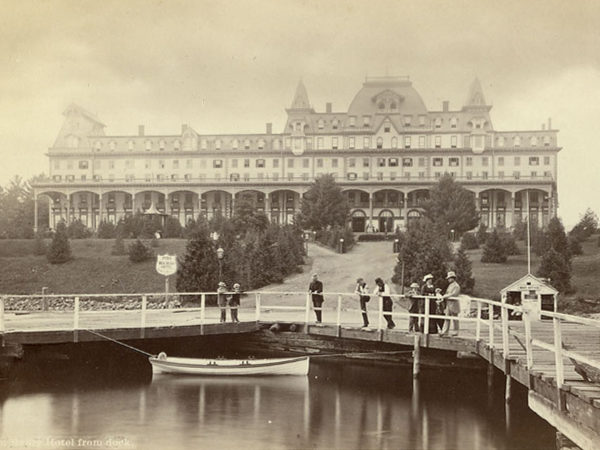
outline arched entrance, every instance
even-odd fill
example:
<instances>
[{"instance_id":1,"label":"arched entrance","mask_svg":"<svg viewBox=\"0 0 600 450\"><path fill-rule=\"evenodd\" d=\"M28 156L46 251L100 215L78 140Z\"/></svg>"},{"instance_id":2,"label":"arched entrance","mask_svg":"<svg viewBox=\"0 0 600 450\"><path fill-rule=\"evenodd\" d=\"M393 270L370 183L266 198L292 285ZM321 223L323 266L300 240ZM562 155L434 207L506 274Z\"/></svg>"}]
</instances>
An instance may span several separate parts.
<instances>
[{"instance_id":1,"label":"arched entrance","mask_svg":"<svg viewBox=\"0 0 600 450\"><path fill-rule=\"evenodd\" d=\"M418 224L421 218L421 213L419 210L413 209L408 212L407 219L407 229L411 229Z\"/></svg>"},{"instance_id":2,"label":"arched entrance","mask_svg":"<svg viewBox=\"0 0 600 450\"><path fill-rule=\"evenodd\" d=\"M378 230L385 233L394 232L394 217L393 212L387 209L383 209L379 214L378 223Z\"/></svg>"},{"instance_id":3,"label":"arched entrance","mask_svg":"<svg viewBox=\"0 0 600 450\"><path fill-rule=\"evenodd\" d=\"M366 226L367 216L365 212L361 210L354 210L351 215L351 227L353 232L364 232Z\"/></svg>"}]
</instances>

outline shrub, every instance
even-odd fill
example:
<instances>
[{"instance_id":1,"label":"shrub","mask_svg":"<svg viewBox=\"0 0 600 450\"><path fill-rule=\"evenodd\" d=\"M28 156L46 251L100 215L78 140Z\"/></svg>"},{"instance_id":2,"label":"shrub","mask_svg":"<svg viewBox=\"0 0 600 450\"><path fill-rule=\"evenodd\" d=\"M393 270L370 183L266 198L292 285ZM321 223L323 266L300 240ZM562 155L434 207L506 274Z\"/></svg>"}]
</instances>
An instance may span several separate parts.
<instances>
[{"instance_id":1,"label":"shrub","mask_svg":"<svg viewBox=\"0 0 600 450\"><path fill-rule=\"evenodd\" d=\"M116 237L116 229L114 225L110 222L104 220L99 224L98 228L97 233L98 238L103 239L111 239Z\"/></svg>"},{"instance_id":2,"label":"shrub","mask_svg":"<svg viewBox=\"0 0 600 450\"><path fill-rule=\"evenodd\" d=\"M143 242L136 238L136 241L129 246L129 257L130 261L136 263L145 261L151 259L154 255L152 250L146 246Z\"/></svg>"},{"instance_id":3,"label":"shrub","mask_svg":"<svg viewBox=\"0 0 600 450\"><path fill-rule=\"evenodd\" d=\"M461 287L461 293L468 294L472 294L474 289L475 281L472 275L472 265L467 254L466 255L465 249L460 247L454 259L454 270L457 276L457 281Z\"/></svg>"},{"instance_id":4,"label":"shrub","mask_svg":"<svg viewBox=\"0 0 600 450\"><path fill-rule=\"evenodd\" d=\"M67 234L70 239L81 239L90 237L92 233L80 220L76 219L71 222L67 227Z\"/></svg>"},{"instance_id":5,"label":"shrub","mask_svg":"<svg viewBox=\"0 0 600 450\"><path fill-rule=\"evenodd\" d=\"M348 227L335 226L327 230L318 231L316 235L316 240L321 243L337 251L339 248L340 239L344 239L344 251L347 252L355 245L354 233Z\"/></svg>"},{"instance_id":6,"label":"shrub","mask_svg":"<svg viewBox=\"0 0 600 450\"><path fill-rule=\"evenodd\" d=\"M487 231L487 227L485 224L481 223L477 230L476 235L479 246L483 246L486 242L489 236L489 234Z\"/></svg>"},{"instance_id":7,"label":"shrub","mask_svg":"<svg viewBox=\"0 0 600 450\"><path fill-rule=\"evenodd\" d=\"M178 219L174 217L167 217L164 229L164 238L181 238L183 234L183 229Z\"/></svg>"},{"instance_id":8,"label":"shrub","mask_svg":"<svg viewBox=\"0 0 600 450\"><path fill-rule=\"evenodd\" d=\"M514 236L510 233L501 233L500 236L506 250L506 254L509 256L517 255L521 254L515 240Z\"/></svg>"},{"instance_id":9,"label":"shrub","mask_svg":"<svg viewBox=\"0 0 600 450\"><path fill-rule=\"evenodd\" d=\"M507 253L504 241L503 240L498 233L494 230L489 236L483 248L483 253L481 258L481 262L500 263L505 263L507 260Z\"/></svg>"},{"instance_id":10,"label":"shrub","mask_svg":"<svg viewBox=\"0 0 600 450\"><path fill-rule=\"evenodd\" d=\"M72 259L70 246L65 225L64 222L60 222L56 227L56 231L49 248L46 253L47 260L52 264L59 264L67 262Z\"/></svg>"},{"instance_id":11,"label":"shrub","mask_svg":"<svg viewBox=\"0 0 600 450\"><path fill-rule=\"evenodd\" d=\"M582 255L583 253L583 248L581 244L581 240L579 238L572 235L569 235L568 239L569 241L569 246L570 254L573 255Z\"/></svg>"},{"instance_id":12,"label":"shrub","mask_svg":"<svg viewBox=\"0 0 600 450\"><path fill-rule=\"evenodd\" d=\"M464 233L461 239L461 247L465 250L472 250L477 249L479 248L479 244L477 238L475 234L471 232L466 232L468 233Z\"/></svg>"},{"instance_id":13,"label":"shrub","mask_svg":"<svg viewBox=\"0 0 600 450\"><path fill-rule=\"evenodd\" d=\"M562 293L567 293L572 291L570 283L571 271L569 260L565 256L551 247L542 257L538 271L538 275L550 280L550 284Z\"/></svg>"},{"instance_id":14,"label":"shrub","mask_svg":"<svg viewBox=\"0 0 600 450\"><path fill-rule=\"evenodd\" d=\"M369 233L365 234L360 234L357 239L358 242L365 242L388 241L392 241L397 238L397 234L374 234Z\"/></svg>"}]
</instances>

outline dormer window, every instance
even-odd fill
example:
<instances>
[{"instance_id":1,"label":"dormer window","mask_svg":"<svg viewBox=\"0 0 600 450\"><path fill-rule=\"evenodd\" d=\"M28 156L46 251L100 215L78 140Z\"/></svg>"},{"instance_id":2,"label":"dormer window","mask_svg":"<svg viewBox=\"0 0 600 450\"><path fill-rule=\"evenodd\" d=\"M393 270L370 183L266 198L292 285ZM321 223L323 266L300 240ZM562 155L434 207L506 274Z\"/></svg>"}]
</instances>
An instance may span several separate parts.
<instances>
[{"instance_id":1,"label":"dormer window","mask_svg":"<svg viewBox=\"0 0 600 450\"><path fill-rule=\"evenodd\" d=\"M409 126L411 125L412 117L413 116L404 116L404 126L408 127Z\"/></svg>"},{"instance_id":2,"label":"dormer window","mask_svg":"<svg viewBox=\"0 0 600 450\"><path fill-rule=\"evenodd\" d=\"M519 147L521 144L521 140L520 136L515 136L514 139L514 145L515 147Z\"/></svg>"},{"instance_id":3,"label":"dormer window","mask_svg":"<svg viewBox=\"0 0 600 450\"><path fill-rule=\"evenodd\" d=\"M335 130L337 130L339 125L339 123L338 119L334 119L332 122L332 128Z\"/></svg>"},{"instance_id":4,"label":"dormer window","mask_svg":"<svg viewBox=\"0 0 600 450\"><path fill-rule=\"evenodd\" d=\"M258 149L264 149L265 145L265 143L264 139L260 139L258 142Z\"/></svg>"},{"instance_id":5,"label":"dormer window","mask_svg":"<svg viewBox=\"0 0 600 450\"><path fill-rule=\"evenodd\" d=\"M549 146L550 144L550 137L548 136L544 136L543 141L544 139L544 146Z\"/></svg>"},{"instance_id":6,"label":"dormer window","mask_svg":"<svg viewBox=\"0 0 600 450\"><path fill-rule=\"evenodd\" d=\"M384 123L384 131L385 133L389 133L391 130L391 124L389 122L385 122L387 123Z\"/></svg>"},{"instance_id":7,"label":"dormer window","mask_svg":"<svg viewBox=\"0 0 600 450\"><path fill-rule=\"evenodd\" d=\"M442 119L438 117L436 117L434 122L435 128L441 128L442 123Z\"/></svg>"},{"instance_id":8,"label":"dormer window","mask_svg":"<svg viewBox=\"0 0 600 450\"><path fill-rule=\"evenodd\" d=\"M165 146L166 144L164 140L160 140L159 145L159 149L160 151L164 151L165 150Z\"/></svg>"},{"instance_id":9,"label":"dormer window","mask_svg":"<svg viewBox=\"0 0 600 450\"><path fill-rule=\"evenodd\" d=\"M238 139L234 139L232 142L232 148L235 150L237 150L239 146L239 143Z\"/></svg>"},{"instance_id":10,"label":"dormer window","mask_svg":"<svg viewBox=\"0 0 600 450\"><path fill-rule=\"evenodd\" d=\"M396 102L392 102L390 106L390 108L393 112L394 111L397 109L397 105Z\"/></svg>"},{"instance_id":11,"label":"dormer window","mask_svg":"<svg viewBox=\"0 0 600 450\"><path fill-rule=\"evenodd\" d=\"M181 144L180 140L176 139L178 140L175 140L173 146L174 144L174 150L179 151L181 148Z\"/></svg>"},{"instance_id":12,"label":"dormer window","mask_svg":"<svg viewBox=\"0 0 600 450\"><path fill-rule=\"evenodd\" d=\"M94 144L94 147L95 151L99 152L101 149L101 143L100 141L96 141Z\"/></svg>"},{"instance_id":13,"label":"dormer window","mask_svg":"<svg viewBox=\"0 0 600 450\"><path fill-rule=\"evenodd\" d=\"M215 148L216 150L220 150L222 145L222 141L219 139L218 138L215 142Z\"/></svg>"},{"instance_id":14,"label":"dormer window","mask_svg":"<svg viewBox=\"0 0 600 450\"><path fill-rule=\"evenodd\" d=\"M532 136L530 139L530 146L535 147L537 146L537 138L536 136Z\"/></svg>"},{"instance_id":15,"label":"dormer window","mask_svg":"<svg viewBox=\"0 0 600 450\"><path fill-rule=\"evenodd\" d=\"M504 147L505 143L505 138L502 136L501 135L498 139L498 147Z\"/></svg>"},{"instance_id":16,"label":"dormer window","mask_svg":"<svg viewBox=\"0 0 600 450\"><path fill-rule=\"evenodd\" d=\"M246 150L250 148L250 140L248 139L247 138L244 142L244 147Z\"/></svg>"},{"instance_id":17,"label":"dormer window","mask_svg":"<svg viewBox=\"0 0 600 450\"><path fill-rule=\"evenodd\" d=\"M301 132L302 130L302 126L301 122L296 122L295 125L295 131L297 132Z\"/></svg>"},{"instance_id":18,"label":"dormer window","mask_svg":"<svg viewBox=\"0 0 600 450\"><path fill-rule=\"evenodd\" d=\"M425 127L425 117L424 115L420 115L419 118L419 126L421 127Z\"/></svg>"},{"instance_id":19,"label":"dormer window","mask_svg":"<svg viewBox=\"0 0 600 450\"><path fill-rule=\"evenodd\" d=\"M457 123L458 121L456 117L452 117L450 120L450 124L451 128L457 128Z\"/></svg>"},{"instance_id":20,"label":"dormer window","mask_svg":"<svg viewBox=\"0 0 600 450\"><path fill-rule=\"evenodd\" d=\"M350 116L349 119L349 126L351 127L355 127L356 125L356 116Z\"/></svg>"},{"instance_id":21,"label":"dormer window","mask_svg":"<svg viewBox=\"0 0 600 450\"><path fill-rule=\"evenodd\" d=\"M363 116L363 127L370 127L370 116Z\"/></svg>"},{"instance_id":22,"label":"dormer window","mask_svg":"<svg viewBox=\"0 0 600 450\"><path fill-rule=\"evenodd\" d=\"M324 127L324 121L323 119L319 119L318 122L318 129L323 129Z\"/></svg>"},{"instance_id":23,"label":"dormer window","mask_svg":"<svg viewBox=\"0 0 600 450\"><path fill-rule=\"evenodd\" d=\"M128 141L128 149L129 151L133 151L135 148L135 142L133 140L129 140L131 141Z\"/></svg>"},{"instance_id":24,"label":"dormer window","mask_svg":"<svg viewBox=\"0 0 600 450\"><path fill-rule=\"evenodd\" d=\"M379 102L378 107L379 110L384 110L385 108L385 103L383 102Z\"/></svg>"},{"instance_id":25,"label":"dormer window","mask_svg":"<svg viewBox=\"0 0 600 450\"><path fill-rule=\"evenodd\" d=\"M150 140L146 140L145 145L145 147L146 151L150 151L152 148L152 142Z\"/></svg>"}]
</instances>

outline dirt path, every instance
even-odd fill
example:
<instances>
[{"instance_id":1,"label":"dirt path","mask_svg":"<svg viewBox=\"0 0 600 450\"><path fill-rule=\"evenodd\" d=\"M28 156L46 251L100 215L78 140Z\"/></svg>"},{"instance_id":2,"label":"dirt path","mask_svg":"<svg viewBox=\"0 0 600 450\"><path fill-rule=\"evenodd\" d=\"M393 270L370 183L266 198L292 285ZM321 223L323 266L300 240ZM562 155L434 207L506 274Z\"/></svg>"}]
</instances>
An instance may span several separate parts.
<instances>
[{"instance_id":1,"label":"dirt path","mask_svg":"<svg viewBox=\"0 0 600 450\"><path fill-rule=\"evenodd\" d=\"M306 292L312 273L318 273L320 280L324 283L324 292L354 292L356 278L363 277L371 290L375 286L374 279L379 276L389 283L391 290L395 292L391 279L396 261L396 257L392 250L392 242L370 242L366 243L357 243L349 253L339 254L331 250L309 243L309 256L313 264L305 266L303 273L289 277L281 284L270 285L260 290L265 292L272 291L288 291Z\"/></svg>"}]
</instances>

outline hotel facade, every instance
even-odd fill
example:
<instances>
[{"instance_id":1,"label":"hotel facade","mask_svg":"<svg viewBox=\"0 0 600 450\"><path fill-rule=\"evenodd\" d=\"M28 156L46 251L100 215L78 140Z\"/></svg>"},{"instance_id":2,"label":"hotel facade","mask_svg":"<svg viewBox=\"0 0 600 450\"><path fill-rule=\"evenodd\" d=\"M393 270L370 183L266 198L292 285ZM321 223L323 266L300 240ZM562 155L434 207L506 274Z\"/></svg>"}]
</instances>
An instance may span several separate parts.
<instances>
[{"instance_id":1,"label":"hotel facade","mask_svg":"<svg viewBox=\"0 0 600 450\"><path fill-rule=\"evenodd\" d=\"M479 81L475 80L467 91L466 102L458 109L443 101L441 110L428 110L409 79L404 77L367 78L346 111L335 111L329 102L319 113L312 107L304 84L300 81L287 114L287 122L281 133L273 133L271 124L266 124L265 132L256 134L198 134L190 125L182 125L180 133L167 135L149 135L141 125L135 135L119 136L106 134L104 123L76 104L64 110L65 121L54 144L48 151L50 177L33 185L36 202L35 226L37 230L37 200L40 195L49 196L49 223L52 228L61 220L68 222L78 219L94 230L103 221L117 222L120 218L154 207L163 214L178 218L182 224L201 214L210 217L215 214L231 215L237 201L245 197L274 222L288 224L299 210L301 199L315 178L323 174L332 174L348 199L351 210L349 222L354 231L405 229L421 215L420 205L428 196L429 190L444 173L450 174L474 195L482 223L493 228L510 228L526 217L528 208L531 221L543 227L557 212L557 132L549 121L537 130L499 131L494 129L490 116L491 105L487 104Z\"/></svg>"}]
</instances>

